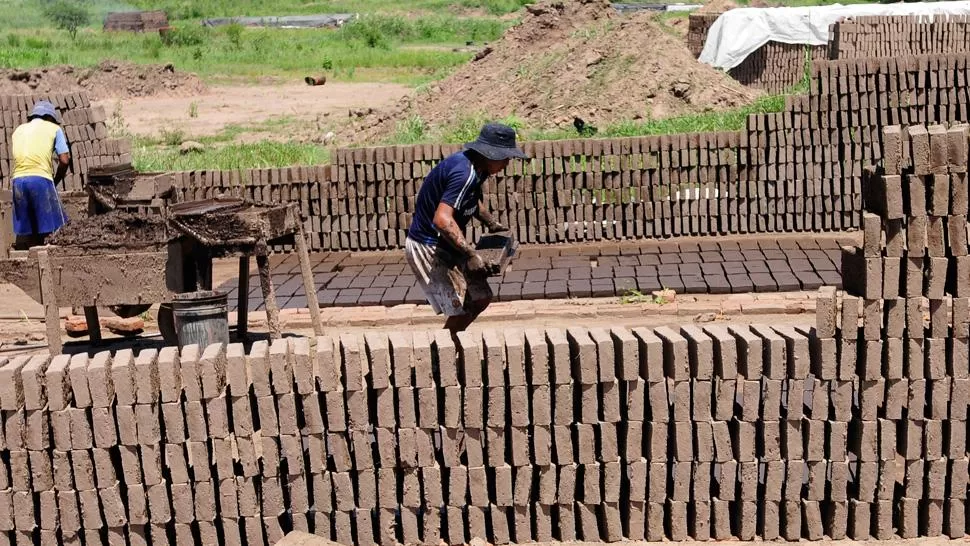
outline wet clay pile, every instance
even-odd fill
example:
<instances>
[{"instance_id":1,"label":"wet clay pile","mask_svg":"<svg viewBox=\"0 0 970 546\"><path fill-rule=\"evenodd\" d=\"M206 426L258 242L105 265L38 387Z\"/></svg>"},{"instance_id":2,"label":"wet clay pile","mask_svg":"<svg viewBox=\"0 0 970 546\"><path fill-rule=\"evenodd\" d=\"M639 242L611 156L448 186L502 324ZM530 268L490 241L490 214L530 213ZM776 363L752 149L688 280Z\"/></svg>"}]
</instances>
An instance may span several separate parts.
<instances>
[{"instance_id":1,"label":"wet clay pile","mask_svg":"<svg viewBox=\"0 0 970 546\"><path fill-rule=\"evenodd\" d=\"M113 211L108 213L71 221L55 234L50 240L50 244L62 247L90 249L134 249L167 243L171 237L165 220L159 216L141 216L119 211Z\"/></svg>"},{"instance_id":2,"label":"wet clay pile","mask_svg":"<svg viewBox=\"0 0 970 546\"><path fill-rule=\"evenodd\" d=\"M195 74L177 71L173 65L141 65L105 60L95 67L85 68L63 65L28 70L12 69L0 70L0 94L70 93L86 91L93 100L153 96L190 96L205 93L206 87Z\"/></svg>"},{"instance_id":3,"label":"wet clay pile","mask_svg":"<svg viewBox=\"0 0 970 546\"><path fill-rule=\"evenodd\" d=\"M522 23L512 28L497 42L451 76L431 87L427 92L406 100L396 111L366 117L356 128L366 138L387 135L399 121L416 114L433 126L480 114L493 118L515 115L525 120L530 128L570 127L575 115L592 124L643 118L659 118L734 107L749 103L758 93L740 85L725 74L696 61L682 39L655 20L655 16L646 12L627 17L616 12L607 0L547 0L527 7Z\"/></svg>"}]
</instances>

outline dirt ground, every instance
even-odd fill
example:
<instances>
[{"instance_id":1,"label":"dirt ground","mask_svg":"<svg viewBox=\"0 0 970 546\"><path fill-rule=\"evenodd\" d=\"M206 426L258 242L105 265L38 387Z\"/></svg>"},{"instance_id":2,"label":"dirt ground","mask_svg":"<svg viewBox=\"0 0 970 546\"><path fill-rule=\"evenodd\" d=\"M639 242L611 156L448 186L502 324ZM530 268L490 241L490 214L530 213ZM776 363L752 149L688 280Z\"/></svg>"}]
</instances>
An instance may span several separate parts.
<instances>
[{"instance_id":1,"label":"dirt ground","mask_svg":"<svg viewBox=\"0 0 970 546\"><path fill-rule=\"evenodd\" d=\"M325 132L326 127L341 124L348 118L350 111L389 107L412 91L408 86L383 83L328 83L322 86L309 86L303 83L210 86L207 92L193 96L175 97L145 97L122 100L112 99L98 101L110 116L118 111L131 134L158 136L160 129L181 129L190 137L220 134L229 125L252 125L265 124L270 120L288 118L310 131L319 126L318 132ZM251 139L272 138L272 134L283 135L267 126L266 131L253 131L241 136ZM288 140L302 136L283 131Z\"/></svg>"}]
</instances>

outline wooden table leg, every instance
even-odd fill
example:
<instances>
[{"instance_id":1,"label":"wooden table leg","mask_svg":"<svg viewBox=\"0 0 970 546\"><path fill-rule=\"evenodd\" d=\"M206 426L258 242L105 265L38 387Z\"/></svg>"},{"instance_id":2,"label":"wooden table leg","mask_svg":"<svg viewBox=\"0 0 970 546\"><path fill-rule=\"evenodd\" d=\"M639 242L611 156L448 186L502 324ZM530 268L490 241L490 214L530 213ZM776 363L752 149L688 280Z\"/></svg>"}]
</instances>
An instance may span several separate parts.
<instances>
[{"instance_id":1,"label":"wooden table leg","mask_svg":"<svg viewBox=\"0 0 970 546\"><path fill-rule=\"evenodd\" d=\"M84 306L84 313L88 330L89 341L93 344L100 344L102 341L100 324L97 306Z\"/></svg>"},{"instance_id":2,"label":"wooden table leg","mask_svg":"<svg viewBox=\"0 0 970 546\"><path fill-rule=\"evenodd\" d=\"M272 279L268 256L258 256L256 257L264 303L266 310L270 339L281 339L281 329L279 319L279 310Z\"/></svg>"},{"instance_id":3,"label":"wooden table leg","mask_svg":"<svg viewBox=\"0 0 970 546\"><path fill-rule=\"evenodd\" d=\"M249 300L248 296L249 288L249 273L250 261L248 256L240 256L239 261L238 295L237 314L237 334L241 342L245 341L248 333L248 304Z\"/></svg>"},{"instance_id":4,"label":"wooden table leg","mask_svg":"<svg viewBox=\"0 0 970 546\"><path fill-rule=\"evenodd\" d=\"M41 280L41 297L46 313L45 320L49 349L52 356L61 355L63 348L60 329L59 312L55 297L53 271L47 250L40 250L37 254Z\"/></svg>"},{"instance_id":5,"label":"wooden table leg","mask_svg":"<svg viewBox=\"0 0 970 546\"><path fill-rule=\"evenodd\" d=\"M322 320L318 301L314 279L304 232L300 225L297 232L294 236L298 257L300 264L304 288L315 335L320 336L324 335Z\"/></svg>"}]
</instances>

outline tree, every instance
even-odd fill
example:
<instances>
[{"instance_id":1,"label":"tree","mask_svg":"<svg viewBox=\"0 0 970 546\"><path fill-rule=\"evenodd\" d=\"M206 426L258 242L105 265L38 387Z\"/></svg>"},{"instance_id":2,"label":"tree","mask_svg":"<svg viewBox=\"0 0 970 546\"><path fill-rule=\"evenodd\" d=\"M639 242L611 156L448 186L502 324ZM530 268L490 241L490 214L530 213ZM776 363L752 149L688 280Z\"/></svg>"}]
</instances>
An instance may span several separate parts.
<instances>
[{"instance_id":1,"label":"tree","mask_svg":"<svg viewBox=\"0 0 970 546\"><path fill-rule=\"evenodd\" d=\"M78 3L65 0L59 0L47 6L46 13L47 15L59 29L66 30L70 33L72 40L76 39L76 35L79 28L90 23L90 14L87 9Z\"/></svg>"}]
</instances>

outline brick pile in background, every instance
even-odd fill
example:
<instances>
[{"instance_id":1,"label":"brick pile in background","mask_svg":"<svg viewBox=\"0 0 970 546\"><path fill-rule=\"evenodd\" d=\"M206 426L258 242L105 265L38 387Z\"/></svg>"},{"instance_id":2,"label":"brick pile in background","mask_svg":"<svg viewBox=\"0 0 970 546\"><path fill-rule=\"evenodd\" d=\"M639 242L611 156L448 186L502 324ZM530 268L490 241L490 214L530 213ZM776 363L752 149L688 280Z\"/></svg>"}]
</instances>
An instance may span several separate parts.
<instances>
[{"instance_id":1,"label":"brick pile in background","mask_svg":"<svg viewBox=\"0 0 970 546\"><path fill-rule=\"evenodd\" d=\"M59 190L73 192L83 189L84 177L89 168L114 163L131 161L131 149L129 141L109 138L106 123L106 115L103 107L93 107L85 93L68 94L0 95L0 189L10 189L10 178L14 167L11 155L11 135L18 126L25 122L36 101L45 99L53 103L61 117L65 134L70 143L74 161L74 174L69 172Z\"/></svg>"},{"instance_id":2,"label":"brick pile in background","mask_svg":"<svg viewBox=\"0 0 970 546\"><path fill-rule=\"evenodd\" d=\"M894 528L902 538L942 534L962 538L966 532L967 458L967 401L970 394L970 376L968 347L970 308L970 264L967 239L967 125L935 126L886 127L884 162L868 176L863 246L843 248L844 297L838 303L834 290L824 290L817 303L819 343L829 354L838 344L838 353L855 360L859 406L854 431L858 472L858 494L849 507L850 528L874 528L877 538L892 538ZM841 328L837 334L834 325L841 314Z\"/></svg>"},{"instance_id":3,"label":"brick pile in background","mask_svg":"<svg viewBox=\"0 0 970 546\"><path fill-rule=\"evenodd\" d=\"M802 81L808 68L825 59L872 59L878 57L903 57L924 55L961 53L970 50L970 36L967 32L967 17L955 16L933 22L927 21L919 16L862 16L831 24L828 45L812 46L800 44L786 44L770 41L752 53L739 65L727 71L732 77L743 84L775 93L785 92ZM687 46L695 56L699 56L704 47L709 29L720 14L691 14L689 18Z\"/></svg>"},{"instance_id":4,"label":"brick pile in background","mask_svg":"<svg viewBox=\"0 0 970 546\"><path fill-rule=\"evenodd\" d=\"M967 16L938 17L935 21L930 21L918 16L862 16L841 21L832 25L827 58L833 59L885 57L956 53L970 50L970 33L967 32L968 20Z\"/></svg>"},{"instance_id":5,"label":"brick pile in background","mask_svg":"<svg viewBox=\"0 0 970 546\"><path fill-rule=\"evenodd\" d=\"M744 85L775 93L789 92L791 88L798 85L804 80L808 64L826 59L828 51L827 46L815 46L800 44L792 44L770 41L747 56L742 63L727 72L730 76Z\"/></svg>"},{"instance_id":6,"label":"brick pile in background","mask_svg":"<svg viewBox=\"0 0 970 546\"><path fill-rule=\"evenodd\" d=\"M790 98L781 113L750 115L745 131L648 137L524 143L533 160L514 163L486 185L486 203L523 243L537 244L755 233L839 231L858 228L862 219L862 167L881 160L881 127L889 123L969 121L967 87L958 84L967 78L967 54L823 61L814 64L809 94ZM414 198L427 172L443 157L459 148L455 145L429 144L335 150L332 165L236 171L194 171L175 174L186 200L228 193L265 201L299 202L313 249L331 251L401 249L413 210ZM475 239L482 233L474 222L467 235Z\"/></svg>"},{"instance_id":7,"label":"brick pile in background","mask_svg":"<svg viewBox=\"0 0 970 546\"><path fill-rule=\"evenodd\" d=\"M115 12L107 14L104 21L103 28L106 31L154 32L168 27L168 20L165 11L135 11L133 12Z\"/></svg>"},{"instance_id":8,"label":"brick pile in background","mask_svg":"<svg viewBox=\"0 0 970 546\"><path fill-rule=\"evenodd\" d=\"M687 44L690 51L695 57L699 57L705 45L708 32L710 28L721 14L719 13L706 13L702 14L690 14L688 20Z\"/></svg>"},{"instance_id":9,"label":"brick pile in background","mask_svg":"<svg viewBox=\"0 0 970 546\"><path fill-rule=\"evenodd\" d=\"M504 275L489 279L496 301L566 298L626 296L668 288L681 293L709 293L714 294L814 290L823 285L841 286L839 239L832 237L805 237L798 240L757 238L736 240L726 239L693 242L653 241L522 247ZM401 251L314 253L311 257L318 300L321 306L425 304L426 300ZM280 307L301 309L308 306L295 254L271 259L273 280ZM258 278L250 279L249 310L260 310L263 304ZM231 310L236 305L238 281L233 278L217 288L228 293Z\"/></svg>"}]
</instances>

